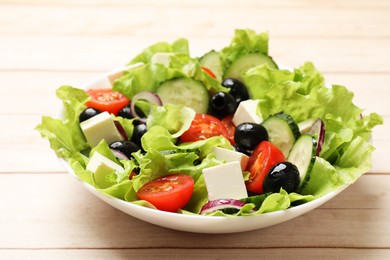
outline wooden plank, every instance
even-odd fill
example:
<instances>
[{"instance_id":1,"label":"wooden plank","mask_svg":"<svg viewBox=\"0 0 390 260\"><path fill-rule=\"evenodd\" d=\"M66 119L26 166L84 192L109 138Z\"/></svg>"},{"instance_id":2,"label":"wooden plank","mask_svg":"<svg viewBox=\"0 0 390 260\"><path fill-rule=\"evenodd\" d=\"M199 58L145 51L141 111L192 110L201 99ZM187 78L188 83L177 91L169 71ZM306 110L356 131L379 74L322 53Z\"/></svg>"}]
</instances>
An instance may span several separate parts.
<instances>
[{"instance_id":1,"label":"wooden plank","mask_svg":"<svg viewBox=\"0 0 390 260\"><path fill-rule=\"evenodd\" d=\"M48 141L41 138L39 132L33 129L41 122L41 116L34 116L14 115L1 115L0 118L4 119L6 123L2 125L2 134L0 137L0 172L64 172L64 169L55 155L54 151L50 149Z\"/></svg>"},{"instance_id":2,"label":"wooden plank","mask_svg":"<svg viewBox=\"0 0 390 260\"><path fill-rule=\"evenodd\" d=\"M69 85L80 88L97 77L104 72L61 72L39 71L7 71L5 72L1 72L2 82L3 85L0 88L0 92L4 100L5 101L0 103L0 114L7 115L20 115L24 114L35 115L46 115L57 116L62 106L61 101L56 96L56 89L64 85ZM28 78L28 83L18 80L19 77ZM16 99L18 102L18 106L12 105Z\"/></svg>"},{"instance_id":3,"label":"wooden plank","mask_svg":"<svg viewBox=\"0 0 390 260\"><path fill-rule=\"evenodd\" d=\"M151 248L146 249L55 249L51 250L43 249L36 249L30 250L26 249L14 250L0 250L0 257L3 259L55 259L59 260L64 259L97 259L106 259L115 257L117 259L184 259L220 259L224 258L231 259L242 259L245 255L245 259L259 259L259 256L266 256L266 258L279 259L330 259L342 259L346 260L367 259L386 259L390 258L390 249L368 249L364 248L360 249L338 248L279 248L257 249L250 248L240 249L195 249L189 248L185 249L169 248L163 248L159 249Z\"/></svg>"},{"instance_id":4,"label":"wooden plank","mask_svg":"<svg viewBox=\"0 0 390 260\"><path fill-rule=\"evenodd\" d=\"M248 4L230 5L221 0L212 7L207 3L189 3L181 5L174 5L166 3L149 3L122 5L74 5L54 5L50 4L42 5L33 4L29 5L3 5L0 11L0 24L5 24L0 29L1 33L16 35L20 34L93 35L101 35L160 36L162 31L165 35L174 36L191 34L191 36L214 37L229 36L234 28L255 28L269 31L276 36L303 37L356 37L360 38L364 36L373 37L390 37L390 31L386 28L390 21L390 8L363 8L355 9L353 13L347 8L342 8L336 5L321 6L317 5L307 5L303 8L292 7L288 5L261 5L249 0ZM186 18L186 27L178 26L178 19L181 16ZM278 13L277 17L278 23L274 23L276 10ZM23 20L15 20L15 17L23 17ZM202 19L196 19L202 13ZM13 12L14 16L6 15Z\"/></svg>"},{"instance_id":5,"label":"wooden plank","mask_svg":"<svg viewBox=\"0 0 390 260\"><path fill-rule=\"evenodd\" d=\"M333 248L390 248L390 227L388 223L390 219L390 194L388 190L390 183L390 176L382 175L372 175L364 176L354 185L327 204L309 213L285 223L256 231L226 235L195 234L171 230L149 224L129 216L109 206L92 195L68 175L58 174L0 174L0 182L3 186L0 190L0 227L2 231L0 237L0 249L31 249L35 248L62 249L91 249L104 248L127 249L164 248L190 248L207 249L230 248L240 249L251 248Z\"/></svg>"},{"instance_id":6,"label":"wooden plank","mask_svg":"<svg viewBox=\"0 0 390 260\"><path fill-rule=\"evenodd\" d=\"M80 36L67 37L67 36L4 35L0 36L0 70L40 70L93 71L106 71L123 65L143 49L149 45L159 41L171 41L181 36L189 39L193 56L201 55L213 48L219 49L228 44L232 35L222 38L216 38L211 43L209 37L194 37L187 33L183 34L177 33L177 37L166 36L162 31L159 36L149 38L142 36L115 36L111 37L93 36L84 37ZM312 60L320 71L343 73L347 72L360 73L376 73L385 74L390 72L390 65L387 58L390 53L390 39L379 40L375 39L309 38L278 38L271 35L270 46L270 53L278 63L295 67L302 65L306 61ZM29 42L29 48L26 48L25 42Z\"/></svg>"},{"instance_id":7,"label":"wooden plank","mask_svg":"<svg viewBox=\"0 0 390 260\"><path fill-rule=\"evenodd\" d=\"M218 6L222 4L228 7L240 7L244 6L249 7L255 6L274 7L276 8L283 7L295 8L293 7L305 8L313 6L324 7L351 8L383 8L390 7L390 3L385 0L375 0L371 1L363 0L346 0L341 2L337 0L316 0L315 4L308 4L308 2L304 0L275 0L271 2L266 0L245 0L238 2L234 0L216 0L211 2L206 0L191 1L187 0L166 0L162 5L162 2L158 0L131 1L125 0L85 0L81 1L77 0L1 0L0 3L7 4L18 4L23 5L36 4L43 5L68 5L83 6L88 5L105 7L106 6L141 6L145 5L150 6L163 6L165 4L184 7L189 6Z\"/></svg>"},{"instance_id":8,"label":"wooden plank","mask_svg":"<svg viewBox=\"0 0 390 260\"><path fill-rule=\"evenodd\" d=\"M0 153L0 173L17 173L21 172L40 173L48 173L55 172L64 173L65 170L60 163L54 153L49 147L49 143L42 139L42 145L38 146L34 145L27 146L23 144L5 145L0 145L1 152Z\"/></svg>"},{"instance_id":9,"label":"wooden plank","mask_svg":"<svg viewBox=\"0 0 390 260\"><path fill-rule=\"evenodd\" d=\"M367 174L359 178L355 183L351 185L334 199L329 201L320 208L323 209L368 209L390 209L390 190L385 187L390 185L386 183L389 181L388 175L374 174Z\"/></svg>"}]
</instances>

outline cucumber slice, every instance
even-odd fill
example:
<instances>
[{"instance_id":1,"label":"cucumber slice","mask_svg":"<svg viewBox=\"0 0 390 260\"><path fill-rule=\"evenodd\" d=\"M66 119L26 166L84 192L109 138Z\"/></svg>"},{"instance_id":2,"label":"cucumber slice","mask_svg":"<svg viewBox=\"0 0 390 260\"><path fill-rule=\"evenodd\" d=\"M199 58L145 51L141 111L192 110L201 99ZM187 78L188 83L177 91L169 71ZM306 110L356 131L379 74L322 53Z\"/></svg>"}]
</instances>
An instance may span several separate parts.
<instances>
[{"instance_id":1,"label":"cucumber slice","mask_svg":"<svg viewBox=\"0 0 390 260\"><path fill-rule=\"evenodd\" d=\"M316 157L316 153L317 147L316 142L316 138L309 134L302 134L295 143L291 150L287 160L295 165L298 169L300 177L300 183L299 187L303 187L305 183L309 180L310 176L310 172L314 164Z\"/></svg>"},{"instance_id":2,"label":"cucumber slice","mask_svg":"<svg viewBox=\"0 0 390 260\"><path fill-rule=\"evenodd\" d=\"M277 146L282 152L287 159L287 157L296 140L300 136L299 127L290 115L281 112L268 117L264 122L263 120L262 124L267 130L270 142Z\"/></svg>"},{"instance_id":3,"label":"cucumber slice","mask_svg":"<svg viewBox=\"0 0 390 260\"><path fill-rule=\"evenodd\" d=\"M209 69L213 72L216 77L217 80L221 82L222 81L223 69L222 63L221 60L219 53L213 50L212 50L201 57L199 61L201 66Z\"/></svg>"},{"instance_id":4,"label":"cucumber slice","mask_svg":"<svg viewBox=\"0 0 390 260\"><path fill-rule=\"evenodd\" d=\"M263 194L257 195L246 197L248 198L239 199L242 201L246 203L253 203L258 210L261 206L263 202L271 193L265 193Z\"/></svg>"},{"instance_id":5,"label":"cucumber slice","mask_svg":"<svg viewBox=\"0 0 390 260\"><path fill-rule=\"evenodd\" d=\"M197 113L207 113L208 109L209 99L209 94L207 89L201 82L188 78L179 78L175 79L169 80L162 84L157 88L156 92L162 100L163 105L170 103L171 104L182 104L188 107L193 109Z\"/></svg>"},{"instance_id":6,"label":"cucumber slice","mask_svg":"<svg viewBox=\"0 0 390 260\"><path fill-rule=\"evenodd\" d=\"M277 69L278 68L276 64L271 57L260 53L252 53L245 55L235 60L226 71L224 75L224 78L233 78L242 81L242 77L241 74L245 72L249 69L256 66L264 64L269 64L267 65L271 68Z\"/></svg>"}]
</instances>

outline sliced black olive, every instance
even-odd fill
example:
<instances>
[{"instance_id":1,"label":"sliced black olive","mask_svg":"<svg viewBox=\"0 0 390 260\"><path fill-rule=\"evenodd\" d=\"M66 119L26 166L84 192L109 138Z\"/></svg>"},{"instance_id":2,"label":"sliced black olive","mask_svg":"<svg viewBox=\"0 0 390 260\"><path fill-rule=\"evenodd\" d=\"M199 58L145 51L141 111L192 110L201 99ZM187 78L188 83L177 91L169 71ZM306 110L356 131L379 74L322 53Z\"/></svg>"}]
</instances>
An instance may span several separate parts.
<instances>
[{"instance_id":1,"label":"sliced black olive","mask_svg":"<svg viewBox=\"0 0 390 260\"><path fill-rule=\"evenodd\" d=\"M133 133L133 134L131 138L131 141L138 145L140 147L142 147L141 143L141 139L143 135L147 132L147 129L145 124L141 124L134 126Z\"/></svg>"},{"instance_id":2,"label":"sliced black olive","mask_svg":"<svg viewBox=\"0 0 390 260\"><path fill-rule=\"evenodd\" d=\"M131 141L118 141L111 143L109 147L122 153L125 155L129 158L130 158L132 153L137 151L141 149L138 145Z\"/></svg>"},{"instance_id":3,"label":"sliced black olive","mask_svg":"<svg viewBox=\"0 0 390 260\"><path fill-rule=\"evenodd\" d=\"M281 162L272 167L267 174L264 179L263 185L262 185L264 193L271 192L280 192L280 188L282 188L288 193L296 191L299 185L300 180L299 179L299 173L298 169L295 165L291 163L286 161L287 162Z\"/></svg>"},{"instance_id":4,"label":"sliced black olive","mask_svg":"<svg viewBox=\"0 0 390 260\"><path fill-rule=\"evenodd\" d=\"M253 150L260 142L269 140L268 139L268 133L267 131L262 125L254 123L242 123L237 126L234 135L234 139L236 143L237 146L244 150Z\"/></svg>"},{"instance_id":5,"label":"sliced black olive","mask_svg":"<svg viewBox=\"0 0 390 260\"><path fill-rule=\"evenodd\" d=\"M250 99L249 98L249 93L247 88L245 84L240 81L236 79L230 78L226 78L222 83L223 86L229 88L230 88L230 94L232 94L235 98L238 105L241 101L242 101Z\"/></svg>"},{"instance_id":6,"label":"sliced black olive","mask_svg":"<svg viewBox=\"0 0 390 260\"><path fill-rule=\"evenodd\" d=\"M220 118L222 118L228 115L233 114L236 110L238 105L235 99L230 93L224 92L218 92L212 96L210 102L209 108L211 114L216 116Z\"/></svg>"},{"instance_id":7,"label":"sliced black olive","mask_svg":"<svg viewBox=\"0 0 390 260\"><path fill-rule=\"evenodd\" d=\"M89 119L101 113L101 111L97 109L93 108L87 108L80 114L79 119L79 121L80 123Z\"/></svg>"}]
</instances>

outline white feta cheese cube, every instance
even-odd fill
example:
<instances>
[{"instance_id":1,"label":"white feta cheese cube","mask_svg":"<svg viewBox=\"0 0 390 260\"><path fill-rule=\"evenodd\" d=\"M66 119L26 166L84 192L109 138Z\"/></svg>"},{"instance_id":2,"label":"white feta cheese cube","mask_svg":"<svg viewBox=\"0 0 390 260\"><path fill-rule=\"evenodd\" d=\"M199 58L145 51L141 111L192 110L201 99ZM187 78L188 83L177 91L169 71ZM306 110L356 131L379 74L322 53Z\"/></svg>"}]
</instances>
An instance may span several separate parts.
<instances>
[{"instance_id":1,"label":"white feta cheese cube","mask_svg":"<svg viewBox=\"0 0 390 260\"><path fill-rule=\"evenodd\" d=\"M86 169L90 171L95 172L100 165L104 164L113 169L119 172L124 172L124 168L120 165L106 157L97 152L94 152L87 165Z\"/></svg>"},{"instance_id":2,"label":"white feta cheese cube","mask_svg":"<svg viewBox=\"0 0 390 260\"><path fill-rule=\"evenodd\" d=\"M116 141L120 141L124 140L123 136L119 132L116 127L113 119L108 112L103 112L87 120L80 123L80 126L87 140L88 144L93 147L97 145L104 139L109 144L110 144Z\"/></svg>"},{"instance_id":3,"label":"white feta cheese cube","mask_svg":"<svg viewBox=\"0 0 390 260\"><path fill-rule=\"evenodd\" d=\"M248 196L243 176L241 169L240 163L236 161L227 163L208 168L203 169L203 174L206 186L208 193L208 198L210 201L218 199L240 199L245 198Z\"/></svg>"},{"instance_id":4,"label":"white feta cheese cube","mask_svg":"<svg viewBox=\"0 0 390 260\"><path fill-rule=\"evenodd\" d=\"M232 121L235 126L237 126L242 123L256 123L258 124L262 122L262 118L256 113L259 101L260 100L249 100L241 101L233 117Z\"/></svg>"},{"instance_id":5,"label":"white feta cheese cube","mask_svg":"<svg viewBox=\"0 0 390 260\"><path fill-rule=\"evenodd\" d=\"M121 173L125 171L123 167L120 165L111 160L97 152L94 152L90 160L87 165L86 169L93 172L93 177L95 181L96 184L101 188L107 188L113 185L113 183L108 180L107 177L113 173L117 171Z\"/></svg>"},{"instance_id":6,"label":"white feta cheese cube","mask_svg":"<svg viewBox=\"0 0 390 260\"><path fill-rule=\"evenodd\" d=\"M240 163L242 171L244 171L246 168L249 158L248 156L242 153L235 151L226 149L219 147L214 147L213 150L217 160L223 160L227 162L230 162L237 161Z\"/></svg>"}]
</instances>

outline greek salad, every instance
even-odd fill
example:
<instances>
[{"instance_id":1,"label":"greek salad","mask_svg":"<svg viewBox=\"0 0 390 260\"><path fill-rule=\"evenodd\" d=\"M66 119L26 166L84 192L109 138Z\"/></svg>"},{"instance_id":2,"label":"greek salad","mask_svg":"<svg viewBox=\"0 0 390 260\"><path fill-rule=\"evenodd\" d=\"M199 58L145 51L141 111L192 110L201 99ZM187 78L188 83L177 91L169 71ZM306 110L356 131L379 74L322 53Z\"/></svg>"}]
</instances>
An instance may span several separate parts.
<instances>
[{"instance_id":1,"label":"greek salad","mask_svg":"<svg viewBox=\"0 0 390 260\"><path fill-rule=\"evenodd\" d=\"M128 202L165 211L186 214L221 216L250 216L285 209L311 201L354 182L371 167L371 154L374 149L370 142L371 130L377 125L382 123L382 119L377 113L363 114L363 110L353 103L353 93L343 86L338 85L326 86L322 75L310 61L295 69L281 69L268 52L268 34L246 29L238 29L230 43L220 50L211 50L200 57L190 57L188 41L181 38L172 43L160 42L148 47L132 59L121 75L113 81L112 88L101 88L83 89L65 85L57 89L57 97L63 101L65 115L60 119L44 116L36 129L50 142L51 147L59 157L66 159L78 178L102 192Z\"/></svg>"}]
</instances>

